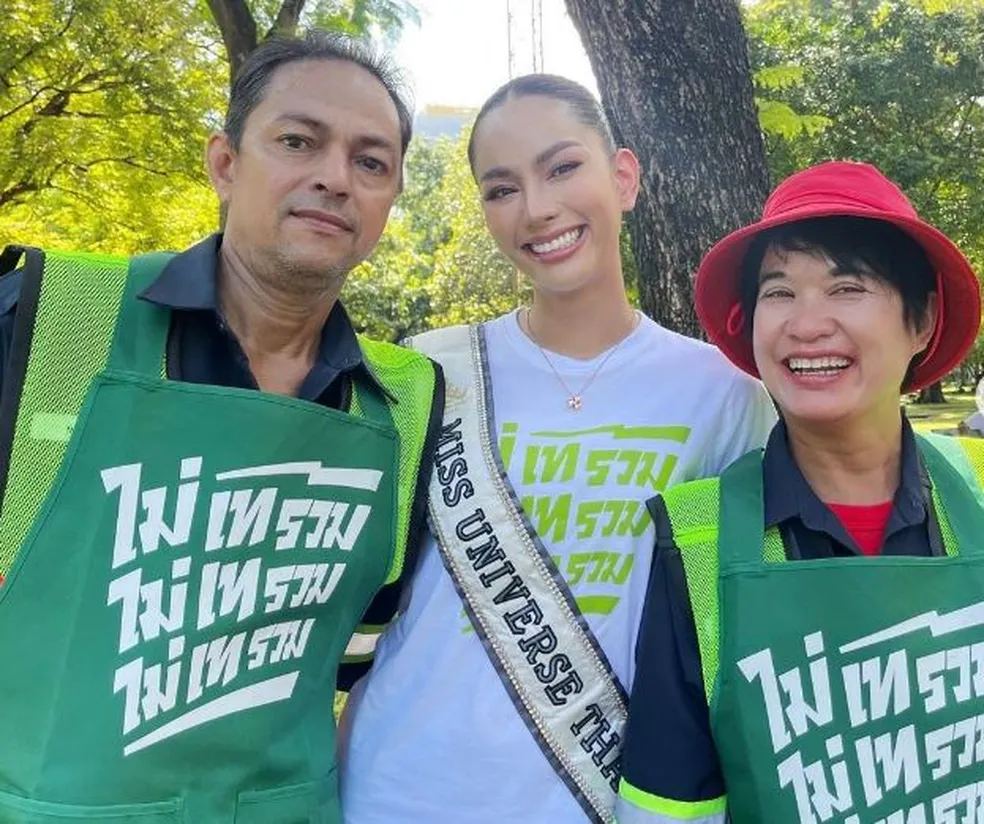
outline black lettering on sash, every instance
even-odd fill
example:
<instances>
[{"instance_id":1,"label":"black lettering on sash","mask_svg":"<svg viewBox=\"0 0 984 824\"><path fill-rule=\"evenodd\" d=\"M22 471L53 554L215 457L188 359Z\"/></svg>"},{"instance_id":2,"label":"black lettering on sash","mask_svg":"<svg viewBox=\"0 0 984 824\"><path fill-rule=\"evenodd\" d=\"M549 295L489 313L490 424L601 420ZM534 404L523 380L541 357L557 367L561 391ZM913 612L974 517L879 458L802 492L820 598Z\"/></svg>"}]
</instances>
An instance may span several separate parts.
<instances>
[{"instance_id":1,"label":"black lettering on sash","mask_svg":"<svg viewBox=\"0 0 984 824\"><path fill-rule=\"evenodd\" d=\"M448 466L441 463L437 463L437 470L438 480L441 485L445 487L449 486L452 480L460 476L464 476L468 470L467 463L464 458L456 457Z\"/></svg>"},{"instance_id":2,"label":"black lettering on sash","mask_svg":"<svg viewBox=\"0 0 984 824\"><path fill-rule=\"evenodd\" d=\"M525 627L531 624L535 625L539 625L543 618L543 614L537 603L534 599L529 599L526 604L515 611L505 613L504 619L513 634L518 635L523 635L526 631Z\"/></svg>"},{"instance_id":3,"label":"black lettering on sash","mask_svg":"<svg viewBox=\"0 0 984 824\"><path fill-rule=\"evenodd\" d=\"M456 527L456 534L459 540L466 543L470 542L486 534L491 534L492 530L492 526L486 520L486 515L482 509L478 508L474 513L461 520ZM499 557L502 557L501 549Z\"/></svg>"},{"instance_id":4,"label":"black lettering on sash","mask_svg":"<svg viewBox=\"0 0 984 824\"><path fill-rule=\"evenodd\" d=\"M593 726L599 723L604 717L600 707L595 703L591 703L586 709L586 715L571 725L570 730L575 736L579 736L581 732L589 723Z\"/></svg>"},{"instance_id":5,"label":"black lettering on sash","mask_svg":"<svg viewBox=\"0 0 984 824\"><path fill-rule=\"evenodd\" d=\"M471 496L475 494L475 488L467 478L461 478L452 488L445 487L441 493L445 506L454 507L461 503L462 499L468 500Z\"/></svg>"},{"instance_id":6,"label":"black lettering on sash","mask_svg":"<svg viewBox=\"0 0 984 824\"><path fill-rule=\"evenodd\" d=\"M621 754L617 753L614 759L604 766L600 771L602 776L609 779L609 783L613 791L618 793L621 773Z\"/></svg>"},{"instance_id":7,"label":"black lettering on sash","mask_svg":"<svg viewBox=\"0 0 984 824\"><path fill-rule=\"evenodd\" d=\"M545 687L545 692L552 703L556 706L564 706L567 702L567 698L571 695L580 693L583 689L583 683L578 675L576 671L571 671L565 678L554 684Z\"/></svg>"},{"instance_id":8,"label":"black lettering on sash","mask_svg":"<svg viewBox=\"0 0 984 824\"><path fill-rule=\"evenodd\" d=\"M477 571L482 569L493 562L503 560L505 555L496 536L492 535L489 540L480 545L466 549L466 556L472 563L473 568ZM490 528L485 532L491 532L491 525L485 524ZM459 537L461 535L459 523ZM476 537L483 533L479 532ZM515 571L513 568L510 573Z\"/></svg>"},{"instance_id":9,"label":"black lettering on sash","mask_svg":"<svg viewBox=\"0 0 984 824\"><path fill-rule=\"evenodd\" d=\"M495 581L508 575L515 573L515 568L511 562L507 561L495 570L491 572L482 573L479 578L485 588L490 588Z\"/></svg>"},{"instance_id":10,"label":"black lettering on sash","mask_svg":"<svg viewBox=\"0 0 984 824\"><path fill-rule=\"evenodd\" d=\"M435 462L439 469L443 464L443 463L453 457L462 455L464 452L464 446L463 442L459 442L446 451L440 451L440 446L435 454Z\"/></svg>"},{"instance_id":11,"label":"black lettering on sash","mask_svg":"<svg viewBox=\"0 0 984 824\"><path fill-rule=\"evenodd\" d=\"M534 672L541 683L546 684L550 683L562 672L567 672L572 666L567 654L559 653L552 656L546 666L542 663L538 664L534 667Z\"/></svg>"},{"instance_id":12,"label":"black lettering on sash","mask_svg":"<svg viewBox=\"0 0 984 824\"><path fill-rule=\"evenodd\" d=\"M526 658L530 664L535 664L539 654L543 654L547 655L551 653L556 649L557 643L557 639L553 629L549 626L544 626L538 633L523 639L518 642L520 649L526 653Z\"/></svg>"},{"instance_id":13,"label":"black lettering on sash","mask_svg":"<svg viewBox=\"0 0 984 824\"><path fill-rule=\"evenodd\" d=\"M604 717L603 711L595 702L586 707L585 715L573 723L569 730L578 737L585 728L590 726L590 731L579 741L584 751L592 755L593 763L602 768L600 772L603 777L607 778L612 789L617 793L620 775L620 736L616 733L607 734L612 729L609 723ZM613 750L616 756L602 767L604 760Z\"/></svg>"},{"instance_id":14,"label":"black lettering on sash","mask_svg":"<svg viewBox=\"0 0 984 824\"><path fill-rule=\"evenodd\" d=\"M620 743L620 737L617 732L612 731L610 723L606 719L602 719L595 729L580 741L582 749L587 753L592 755L592 759L597 766L601 766L605 759L613 750L617 749Z\"/></svg>"},{"instance_id":15,"label":"black lettering on sash","mask_svg":"<svg viewBox=\"0 0 984 824\"><path fill-rule=\"evenodd\" d=\"M452 422L442 425L438 440L436 447L437 453L446 445L455 442L460 442L462 438L462 434L459 428L463 420L459 417Z\"/></svg>"},{"instance_id":16,"label":"black lettering on sash","mask_svg":"<svg viewBox=\"0 0 984 824\"><path fill-rule=\"evenodd\" d=\"M498 593L493 599L494 603L501 605L517 599L529 597L530 591L519 576L514 575L509 584Z\"/></svg>"}]
</instances>

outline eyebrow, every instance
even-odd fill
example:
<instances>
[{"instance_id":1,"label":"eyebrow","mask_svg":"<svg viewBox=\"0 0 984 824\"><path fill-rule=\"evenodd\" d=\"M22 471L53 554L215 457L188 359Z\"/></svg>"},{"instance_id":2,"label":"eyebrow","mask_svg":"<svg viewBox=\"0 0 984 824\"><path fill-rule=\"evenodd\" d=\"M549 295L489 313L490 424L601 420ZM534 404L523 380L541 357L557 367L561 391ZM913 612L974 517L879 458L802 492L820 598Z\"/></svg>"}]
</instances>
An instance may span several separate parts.
<instances>
[{"instance_id":1,"label":"eyebrow","mask_svg":"<svg viewBox=\"0 0 984 824\"><path fill-rule=\"evenodd\" d=\"M301 124L315 130L321 130L325 128L325 124L318 120L302 113L286 112L276 117L274 121L276 123L287 121Z\"/></svg>"},{"instance_id":2,"label":"eyebrow","mask_svg":"<svg viewBox=\"0 0 984 824\"><path fill-rule=\"evenodd\" d=\"M575 146L581 145L578 141L569 139L558 141L537 155L534 160L535 166L543 166L554 156L565 149ZM498 166L490 169L481 176L480 183L493 179L501 179L511 177L513 173L508 167Z\"/></svg>"},{"instance_id":3,"label":"eyebrow","mask_svg":"<svg viewBox=\"0 0 984 824\"><path fill-rule=\"evenodd\" d=\"M867 277L875 276L875 272L867 271L862 267L846 268L835 266L830 267L828 274L832 277L850 276ZM770 270L759 275L758 282L759 287L770 281L786 279L787 275L783 270Z\"/></svg>"},{"instance_id":4,"label":"eyebrow","mask_svg":"<svg viewBox=\"0 0 984 824\"><path fill-rule=\"evenodd\" d=\"M771 281L784 279L787 275L781 270L770 270L770 271L759 274L758 281L758 286L760 287L766 283Z\"/></svg>"},{"instance_id":5,"label":"eyebrow","mask_svg":"<svg viewBox=\"0 0 984 824\"><path fill-rule=\"evenodd\" d=\"M322 121L301 113L287 112L277 117L274 122L278 123L285 122L298 123L314 131L331 131L330 126ZM375 134L365 134L357 137L353 142L358 148L380 148L396 154L397 150L396 145L393 141L381 135Z\"/></svg>"}]
</instances>

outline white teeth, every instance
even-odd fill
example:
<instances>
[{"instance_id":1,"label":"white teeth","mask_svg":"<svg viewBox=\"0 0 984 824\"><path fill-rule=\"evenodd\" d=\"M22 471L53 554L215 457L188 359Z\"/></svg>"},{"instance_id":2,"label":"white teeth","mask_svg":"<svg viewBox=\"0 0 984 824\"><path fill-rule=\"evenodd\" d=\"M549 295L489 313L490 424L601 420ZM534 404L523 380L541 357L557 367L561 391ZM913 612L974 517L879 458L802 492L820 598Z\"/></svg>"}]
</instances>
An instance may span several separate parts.
<instances>
[{"instance_id":1,"label":"white teeth","mask_svg":"<svg viewBox=\"0 0 984 824\"><path fill-rule=\"evenodd\" d=\"M565 248L569 247L575 243L579 238L581 233L581 229L575 229L561 235L554 239L548 242L540 244L530 244L530 248L537 254L545 254Z\"/></svg>"},{"instance_id":2,"label":"white teeth","mask_svg":"<svg viewBox=\"0 0 984 824\"><path fill-rule=\"evenodd\" d=\"M852 363L849 359L838 357L820 357L818 358L790 358L788 361L789 368L795 371L825 371L836 370L848 367Z\"/></svg>"}]
</instances>

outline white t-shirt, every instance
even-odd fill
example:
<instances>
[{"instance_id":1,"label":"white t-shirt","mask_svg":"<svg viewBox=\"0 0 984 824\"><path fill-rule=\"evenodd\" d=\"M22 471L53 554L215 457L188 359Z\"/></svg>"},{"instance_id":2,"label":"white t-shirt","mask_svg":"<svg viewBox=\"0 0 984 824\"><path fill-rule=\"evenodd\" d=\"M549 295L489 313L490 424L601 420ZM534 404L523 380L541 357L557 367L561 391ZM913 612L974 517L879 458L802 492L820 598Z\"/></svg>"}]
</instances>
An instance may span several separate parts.
<instances>
[{"instance_id":1,"label":"white t-shirt","mask_svg":"<svg viewBox=\"0 0 984 824\"><path fill-rule=\"evenodd\" d=\"M969 429L978 433L979 434L984 435L984 414L980 411L976 411L966 418L963 423Z\"/></svg>"},{"instance_id":2,"label":"white t-shirt","mask_svg":"<svg viewBox=\"0 0 984 824\"><path fill-rule=\"evenodd\" d=\"M568 395L539 350L520 329L516 312L485 325L499 447L511 483L625 688L630 690L634 669L634 650L655 536L644 501L672 483L718 474L734 459L763 443L776 418L763 386L734 368L711 346L663 329L647 318L625 339L583 391L583 407L574 413L566 404ZM346 824L558 824L588 820L548 762L520 718L469 621L431 537L423 548L407 608L379 642L372 672L352 697L358 702L342 776L343 814ZM608 353L586 362L546 353L571 390L578 393Z\"/></svg>"}]
</instances>

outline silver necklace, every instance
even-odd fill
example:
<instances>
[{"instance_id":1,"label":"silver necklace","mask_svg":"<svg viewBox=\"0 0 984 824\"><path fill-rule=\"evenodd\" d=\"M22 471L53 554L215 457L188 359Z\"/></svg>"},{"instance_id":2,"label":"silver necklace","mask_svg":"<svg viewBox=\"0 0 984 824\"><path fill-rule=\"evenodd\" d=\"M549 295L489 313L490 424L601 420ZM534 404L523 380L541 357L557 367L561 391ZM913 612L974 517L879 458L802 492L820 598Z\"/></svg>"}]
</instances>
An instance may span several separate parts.
<instances>
[{"instance_id":1,"label":"silver necklace","mask_svg":"<svg viewBox=\"0 0 984 824\"><path fill-rule=\"evenodd\" d=\"M559 373L554 364L532 330L530 312L530 308L525 308L525 317L528 336L538 349L557 380L568 394L566 405L571 412L577 412L583 407L583 395L593 382L604 366L636 328L639 322L639 313L635 310L633 323L628 333L618 343L613 346L595 368L579 390L575 392Z\"/></svg>"}]
</instances>

